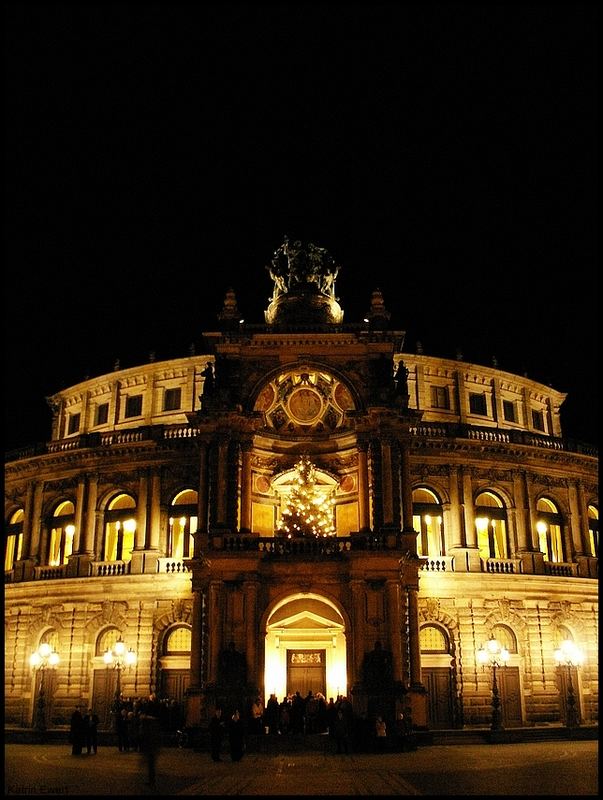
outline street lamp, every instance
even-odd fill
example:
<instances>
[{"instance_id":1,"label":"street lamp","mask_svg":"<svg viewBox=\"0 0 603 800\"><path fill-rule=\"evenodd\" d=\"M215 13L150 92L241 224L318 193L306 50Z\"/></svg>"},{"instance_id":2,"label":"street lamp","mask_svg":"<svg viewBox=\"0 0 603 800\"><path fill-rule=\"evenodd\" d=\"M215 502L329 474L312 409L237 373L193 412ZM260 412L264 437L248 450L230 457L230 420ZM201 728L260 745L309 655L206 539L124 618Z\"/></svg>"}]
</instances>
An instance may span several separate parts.
<instances>
[{"instance_id":1,"label":"street lamp","mask_svg":"<svg viewBox=\"0 0 603 800\"><path fill-rule=\"evenodd\" d=\"M39 689L37 698L35 716L34 726L38 731L46 731L46 710L45 687L45 673L48 668L56 668L60 660L58 653L54 650L48 642L42 642L37 649L30 657L30 664L35 673L40 673L40 678Z\"/></svg>"},{"instance_id":2,"label":"street lamp","mask_svg":"<svg viewBox=\"0 0 603 800\"><path fill-rule=\"evenodd\" d=\"M581 666L584 661L584 654L571 640L567 639L562 642L560 646L554 653L555 659L559 668L566 667L568 679L567 686L566 713L566 726L569 730L580 725L576 706L576 700L572 680L572 668Z\"/></svg>"},{"instance_id":3,"label":"street lamp","mask_svg":"<svg viewBox=\"0 0 603 800\"><path fill-rule=\"evenodd\" d=\"M491 636L486 645L482 645L477 653L477 658L482 667L490 666L492 669L492 710L491 731L499 731L503 729L499 695L496 674L496 668L505 667L510 657L509 651L500 644L493 635Z\"/></svg>"},{"instance_id":4,"label":"street lamp","mask_svg":"<svg viewBox=\"0 0 603 800\"><path fill-rule=\"evenodd\" d=\"M120 636L111 649L106 650L103 656L104 661L108 668L113 667L116 671L117 678L115 696L118 700L121 693L121 671L125 666L130 667L136 663L137 657L135 651L131 648L126 651L126 646Z\"/></svg>"}]
</instances>

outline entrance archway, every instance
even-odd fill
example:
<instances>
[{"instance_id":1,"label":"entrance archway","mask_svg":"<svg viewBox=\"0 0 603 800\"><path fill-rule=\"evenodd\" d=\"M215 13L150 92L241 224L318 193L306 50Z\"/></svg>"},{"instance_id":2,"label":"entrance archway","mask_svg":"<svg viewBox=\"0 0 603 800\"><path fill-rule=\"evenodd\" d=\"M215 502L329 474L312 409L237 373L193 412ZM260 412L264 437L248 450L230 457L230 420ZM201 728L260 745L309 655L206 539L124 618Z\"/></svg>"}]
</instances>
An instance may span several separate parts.
<instances>
[{"instance_id":1,"label":"entrance archway","mask_svg":"<svg viewBox=\"0 0 603 800\"><path fill-rule=\"evenodd\" d=\"M288 694L299 690L302 695L309 689L322 692L327 699L347 692L346 640L344 619L338 609L329 599L310 593L298 593L281 600L270 613L266 624L264 685L266 698L273 694L280 700Z\"/></svg>"}]
</instances>

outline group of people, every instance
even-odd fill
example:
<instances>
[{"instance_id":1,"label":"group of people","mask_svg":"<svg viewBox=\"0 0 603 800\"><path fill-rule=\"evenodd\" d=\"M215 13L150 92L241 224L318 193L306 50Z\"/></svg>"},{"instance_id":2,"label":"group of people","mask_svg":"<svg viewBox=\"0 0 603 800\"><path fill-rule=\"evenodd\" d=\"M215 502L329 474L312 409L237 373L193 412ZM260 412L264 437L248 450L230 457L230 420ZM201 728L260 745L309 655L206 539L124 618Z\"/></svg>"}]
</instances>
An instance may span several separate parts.
<instances>
[{"instance_id":1,"label":"group of people","mask_svg":"<svg viewBox=\"0 0 603 800\"><path fill-rule=\"evenodd\" d=\"M80 704L75 709L71 717L69 740L72 746L72 755L81 755L85 747L87 754L97 754L98 746L98 732L99 718L92 708L88 708L85 714L82 713Z\"/></svg>"},{"instance_id":2,"label":"group of people","mask_svg":"<svg viewBox=\"0 0 603 800\"><path fill-rule=\"evenodd\" d=\"M210 751L213 762L218 762L223 761L221 757L223 740L226 734L229 742L231 760L236 762L242 760L245 750L244 723L237 708L229 719L224 721L222 708L217 707L210 721L209 728Z\"/></svg>"}]
</instances>

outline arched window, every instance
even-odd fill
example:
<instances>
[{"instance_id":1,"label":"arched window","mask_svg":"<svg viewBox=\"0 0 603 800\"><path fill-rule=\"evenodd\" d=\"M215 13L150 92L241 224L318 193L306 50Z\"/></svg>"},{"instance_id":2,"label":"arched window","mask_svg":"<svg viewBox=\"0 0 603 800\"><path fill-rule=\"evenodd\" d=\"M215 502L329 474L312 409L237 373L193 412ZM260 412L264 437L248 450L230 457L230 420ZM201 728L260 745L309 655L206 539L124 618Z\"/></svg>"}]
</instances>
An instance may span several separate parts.
<instances>
[{"instance_id":1,"label":"arched window","mask_svg":"<svg viewBox=\"0 0 603 800\"><path fill-rule=\"evenodd\" d=\"M52 516L50 534L50 538L48 554L48 564L51 566L59 566L67 563L69 557L73 551L73 543L75 531L75 509L72 501L64 501L57 506Z\"/></svg>"},{"instance_id":2,"label":"arched window","mask_svg":"<svg viewBox=\"0 0 603 800\"><path fill-rule=\"evenodd\" d=\"M189 654L191 650L191 629L186 626L179 625L170 630L164 640L164 655L168 656L173 655L178 655Z\"/></svg>"},{"instance_id":3,"label":"arched window","mask_svg":"<svg viewBox=\"0 0 603 800\"><path fill-rule=\"evenodd\" d=\"M5 562L5 571L12 571L15 562L22 559L24 513L23 509L18 509L12 513L9 519L6 531Z\"/></svg>"},{"instance_id":4,"label":"arched window","mask_svg":"<svg viewBox=\"0 0 603 800\"><path fill-rule=\"evenodd\" d=\"M103 630L97 638L95 652L95 656L103 656L105 652L113 649L115 644L121 635L119 629L113 627Z\"/></svg>"},{"instance_id":5,"label":"arched window","mask_svg":"<svg viewBox=\"0 0 603 800\"><path fill-rule=\"evenodd\" d=\"M424 557L428 556L433 557L446 555L443 527L442 522L443 514L440 500L435 493L424 487L413 489L412 495L413 507L413 527L418 532L417 543L417 551L419 555Z\"/></svg>"},{"instance_id":6,"label":"arched window","mask_svg":"<svg viewBox=\"0 0 603 800\"><path fill-rule=\"evenodd\" d=\"M420 630L420 648L422 653L449 653L449 644L448 639L444 632L438 627L434 625L425 625Z\"/></svg>"},{"instance_id":7,"label":"arched window","mask_svg":"<svg viewBox=\"0 0 603 800\"><path fill-rule=\"evenodd\" d=\"M45 643L49 645L54 652L58 652L59 647L58 632L54 629L49 629L40 637L39 645Z\"/></svg>"},{"instance_id":8,"label":"arched window","mask_svg":"<svg viewBox=\"0 0 603 800\"><path fill-rule=\"evenodd\" d=\"M540 498L537 502L536 508L537 514L536 529L538 534L539 548L544 555L544 561L560 563L565 561L562 536L562 517L556 505L549 498Z\"/></svg>"},{"instance_id":9,"label":"arched window","mask_svg":"<svg viewBox=\"0 0 603 800\"><path fill-rule=\"evenodd\" d=\"M509 557L507 537L506 510L502 501L498 496L489 491L484 491L477 496L475 502L475 522L477 533L478 548L481 557L485 559L490 558L504 559Z\"/></svg>"},{"instance_id":10,"label":"arched window","mask_svg":"<svg viewBox=\"0 0 603 800\"><path fill-rule=\"evenodd\" d=\"M598 516L598 510L596 506L592 505L588 505L589 540L590 548L590 555L598 558L598 537L599 533Z\"/></svg>"},{"instance_id":11,"label":"arched window","mask_svg":"<svg viewBox=\"0 0 603 800\"><path fill-rule=\"evenodd\" d=\"M167 550L168 557L178 559L193 557L194 549L194 543L193 534L197 531L198 517L198 493L190 488L178 493L174 498L170 507Z\"/></svg>"},{"instance_id":12,"label":"arched window","mask_svg":"<svg viewBox=\"0 0 603 800\"><path fill-rule=\"evenodd\" d=\"M518 653L517 646L517 640L515 634L507 625L498 624L493 626L492 633L502 647L506 648L510 654Z\"/></svg>"},{"instance_id":13,"label":"arched window","mask_svg":"<svg viewBox=\"0 0 603 800\"><path fill-rule=\"evenodd\" d=\"M136 501L128 494L118 494L109 504L105 516L105 529L103 555L103 561L120 561L129 562L134 544L134 536L136 528Z\"/></svg>"}]
</instances>

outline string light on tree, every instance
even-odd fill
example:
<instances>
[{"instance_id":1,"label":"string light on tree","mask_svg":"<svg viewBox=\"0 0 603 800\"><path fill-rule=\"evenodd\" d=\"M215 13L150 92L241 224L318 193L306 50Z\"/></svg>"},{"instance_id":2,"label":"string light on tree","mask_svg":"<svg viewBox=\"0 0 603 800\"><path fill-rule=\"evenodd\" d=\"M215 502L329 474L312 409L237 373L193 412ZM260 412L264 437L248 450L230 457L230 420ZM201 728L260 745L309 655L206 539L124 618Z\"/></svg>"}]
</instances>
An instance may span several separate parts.
<instances>
[{"instance_id":1,"label":"string light on tree","mask_svg":"<svg viewBox=\"0 0 603 800\"><path fill-rule=\"evenodd\" d=\"M316 481L316 469L307 455L302 455L295 466L296 474L277 528L278 533L289 538L296 536L330 537L336 535L336 531L333 521L333 508L335 501L328 491L323 488L318 488Z\"/></svg>"}]
</instances>

